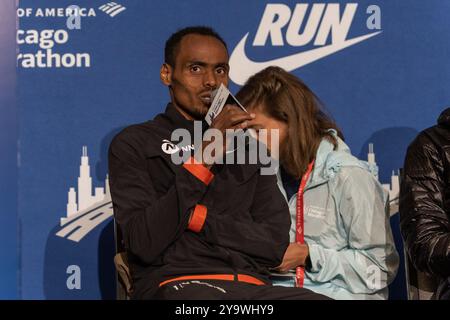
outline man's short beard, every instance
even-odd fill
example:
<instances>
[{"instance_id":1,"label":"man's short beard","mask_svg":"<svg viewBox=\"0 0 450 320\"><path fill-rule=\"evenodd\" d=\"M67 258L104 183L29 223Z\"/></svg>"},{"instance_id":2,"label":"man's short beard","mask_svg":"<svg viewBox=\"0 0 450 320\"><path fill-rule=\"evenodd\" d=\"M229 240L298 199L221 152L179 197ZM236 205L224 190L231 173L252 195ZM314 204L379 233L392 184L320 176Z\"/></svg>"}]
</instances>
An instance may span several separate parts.
<instances>
[{"instance_id":1,"label":"man's short beard","mask_svg":"<svg viewBox=\"0 0 450 320\"><path fill-rule=\"evenodd\" d=\"M191 108L177 104L179 108L180 108L192 118L195 120L198 120L202 121L206 115L207 113L207 108L204 112L202 107L201 109L196 107L195 108Z\"/></svg>"},{"instance_id":2,"label":"man's short beard","mask_svg":"<svg viewBox=\"0 0 450 320\"><path fill-rule=\"evenodd\" d=\"M202 110L204 110L203 107L198 107L200 108L194 108L196 109L192 110L191 115L194 119L199 120L203 120L205 117L207 113L208 109L205 109L205 111Z\"/></svg>"}]
</instances>

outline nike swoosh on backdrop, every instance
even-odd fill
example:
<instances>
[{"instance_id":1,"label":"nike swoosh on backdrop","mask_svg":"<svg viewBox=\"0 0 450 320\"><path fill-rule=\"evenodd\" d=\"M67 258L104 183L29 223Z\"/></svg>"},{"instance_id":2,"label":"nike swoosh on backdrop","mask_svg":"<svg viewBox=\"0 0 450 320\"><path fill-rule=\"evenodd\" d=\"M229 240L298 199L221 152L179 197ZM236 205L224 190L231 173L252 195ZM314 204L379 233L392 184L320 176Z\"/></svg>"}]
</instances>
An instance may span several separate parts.
<instances>
[{"instance_id":1,"label":"nike swoosh on backdrop","mask_svg":"<svg viewBox=\"0 0 450 320\"><path fill-rule=\"evenodd\" d=\"M262 62L256 62L249 59L246 55L245 50L245 46L249 33L248 33L243 37L234 50L230 58L230 79L238 85L243 85L250 76L270 66L278 66L288 71L292 71L348 47L368 39L381 33L383 31L380 31L346 40L339 43L333 43L329 45L298 53L284 57Z\"/></svg>"}]
</instances>

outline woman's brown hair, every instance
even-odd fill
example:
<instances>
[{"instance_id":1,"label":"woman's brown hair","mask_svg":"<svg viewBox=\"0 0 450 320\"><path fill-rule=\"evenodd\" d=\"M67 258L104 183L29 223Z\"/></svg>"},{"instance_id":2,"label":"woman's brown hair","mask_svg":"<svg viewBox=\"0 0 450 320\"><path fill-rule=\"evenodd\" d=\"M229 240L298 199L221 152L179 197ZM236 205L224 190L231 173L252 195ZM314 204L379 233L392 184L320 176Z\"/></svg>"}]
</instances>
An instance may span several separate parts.
<instances>
[{"instance_id":1,"label":"woman's brown hair","mask_svg":"<svg viewBox=\"0 0 450 320\"><path fill-rule=\"evenodd\" d=\"M337 139L328 129L335 129L340 137L343 137L335 122L325 112L318 98L300 79L280 68L272 66L265 69L252 76L240 90L235 97L248 109L261 108L265 114L278 120L287 123L288 130L286 139L280 151L280 157L284 170L299 179L306 171L308 164L315 158L317 150L322 139L327 138L337 149Z\"/></svg>"}]
</instances>

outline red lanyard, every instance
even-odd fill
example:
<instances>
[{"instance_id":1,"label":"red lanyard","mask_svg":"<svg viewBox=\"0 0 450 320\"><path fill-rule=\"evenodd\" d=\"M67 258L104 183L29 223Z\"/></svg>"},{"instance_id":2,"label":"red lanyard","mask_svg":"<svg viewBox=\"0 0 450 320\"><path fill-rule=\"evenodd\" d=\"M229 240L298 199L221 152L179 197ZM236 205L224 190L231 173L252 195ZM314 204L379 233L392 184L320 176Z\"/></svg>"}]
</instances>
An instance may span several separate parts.
<instances>
[{"instance_id":1,"label":"red lanyard","mask_svg":"<svg viewBox=\"0 0 450 320\"><path fill-rule=\"evenodd\" d=\"M296 240L295 238L296 243L304 244L304 193L307 182L310 176L313 169L314 163L314 159L308 166L306 173L303 175L298 191L297 196L296 219ZM304 268L300 266L296 268L296 287L303 287L304 279Z\"/></svg>"}]
</instances>

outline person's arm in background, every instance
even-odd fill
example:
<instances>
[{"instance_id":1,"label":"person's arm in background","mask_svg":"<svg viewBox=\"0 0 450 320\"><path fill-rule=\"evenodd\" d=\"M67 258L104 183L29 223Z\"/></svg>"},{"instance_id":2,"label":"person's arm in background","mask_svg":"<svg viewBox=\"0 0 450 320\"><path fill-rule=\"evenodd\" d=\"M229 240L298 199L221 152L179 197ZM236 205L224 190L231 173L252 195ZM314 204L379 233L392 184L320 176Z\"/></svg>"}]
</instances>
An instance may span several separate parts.
<instances>
[{"instance_id":1,"label":"person's arm in background","mask_svg":"<svg viewBox=\"0 0 450 320\"><path fill-rule=\"evenodd\" d=\"M415 268L420 271L444 277L450 277L450 228L449 213L444 211L444 169L442 160L432 142L426 135L422 133L409 147L406 155L403 174L401 181L400 213L401 221L401 230L408 254Z\"/></svg>"},{"instance_id":2,"label":"person's arm in background","mask_svg":"<svg viewBox=\"0 0 450 320\"><path fill-rule=\"evenodd\" d=\"M213 178L213 174L205 167L200 164L184 165L175 176L173 184L164 195L158 195L147 170L147 160L139 150L141 146L128 131L124 131L113 140L109 149L109 166L110 186L115 217L122 230L126 248L143 261L149 264L163 252L177 237L181 233L190 227L189 220L192 210L207 190L207 186Z\"/></svg>"},{"instance_id":3,"label":"person's arm in background","mask_svg":"<svg viewBox=\"0 0 450 320\"><path fill-rule=\"evenodd\" d=\"M306 270L308 278L312 281L322 283L329 282L345 288L353 293L372 294L388 286L394 279L398 268L399 258L394 243L389 220L389 214L386 209L387 203L383 188L375 178L368 172L360 168L343 168L347 173L337 182L343 184L340 189L341 193L336 195L338 209L343 220L343 226L348 237L348 246L340 250L330 249L314 243L309 244L309 255L311 266Z\"/></svg>"}]
</instances>

